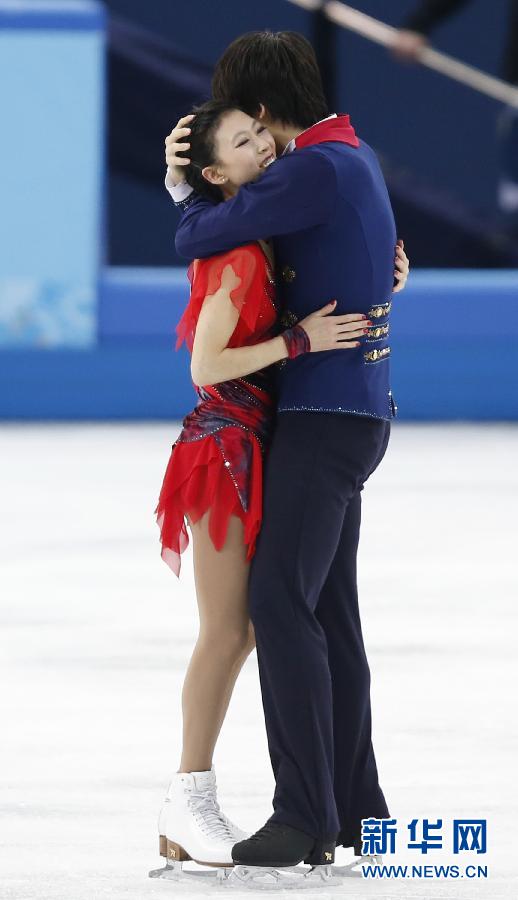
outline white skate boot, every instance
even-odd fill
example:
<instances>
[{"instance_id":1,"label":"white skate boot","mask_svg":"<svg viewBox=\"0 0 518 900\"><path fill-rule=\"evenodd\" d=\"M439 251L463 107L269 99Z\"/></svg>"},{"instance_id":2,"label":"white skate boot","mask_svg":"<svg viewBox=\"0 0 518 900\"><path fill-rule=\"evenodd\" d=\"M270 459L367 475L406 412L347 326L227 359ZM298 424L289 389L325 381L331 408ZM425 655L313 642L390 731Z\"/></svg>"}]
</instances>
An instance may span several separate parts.
<instances>
[{"instance_id":1,"label":"white skate boot","mask_svg":"<svg viewBox=\"0 0 518 900\"><path fill-rule=\"evenodd\" d=\"M202 865L218 868L218 880L225 880L234 864L231 855L232 846L250 835L239 828L221 811L216 795L216 778L214 766L208 771L184 773L178 772L174 774L167 791L158 819L159 835L159 853L168 860L165 869L149 872L151 877L177 878L195 873L183 872L183 862L191 860Z\"/></svg>"}]
</instances>

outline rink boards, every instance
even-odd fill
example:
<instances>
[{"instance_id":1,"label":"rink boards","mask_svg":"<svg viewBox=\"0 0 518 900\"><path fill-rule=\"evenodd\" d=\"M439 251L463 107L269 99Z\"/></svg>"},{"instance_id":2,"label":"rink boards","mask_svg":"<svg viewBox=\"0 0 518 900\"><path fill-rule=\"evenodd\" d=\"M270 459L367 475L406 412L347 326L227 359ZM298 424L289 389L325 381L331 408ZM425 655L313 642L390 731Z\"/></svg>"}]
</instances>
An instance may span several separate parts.
<instances>
[{"instance_id":1,"label":"rink boards","mask_svg":"<svg viewBox=\"0 0 518 900\"><path fill-rule=\"evenodd\" d=\"M6 419L178 419L192 407L195 397L190 379L188 355L184 349L174 352L174 331L189 293L184 269L138 269L110 268L102 274L98 292L97 341L93 347L44 349L4 348L0 351L0 417ZM518 418L518 271L414 270L405 291L394 295L391 316L391 359L392 383L400 420L513 420Z\"/></svg>"}]
</instances>

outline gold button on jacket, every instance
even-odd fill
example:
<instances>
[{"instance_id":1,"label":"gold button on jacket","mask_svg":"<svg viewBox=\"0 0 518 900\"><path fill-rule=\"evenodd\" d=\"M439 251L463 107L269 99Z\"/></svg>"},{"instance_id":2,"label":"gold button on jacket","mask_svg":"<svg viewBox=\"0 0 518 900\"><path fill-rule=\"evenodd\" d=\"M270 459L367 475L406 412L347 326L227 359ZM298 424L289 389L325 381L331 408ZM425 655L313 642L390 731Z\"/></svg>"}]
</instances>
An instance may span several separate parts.
<instances>
[{"instance_id":1,"label":"gold button on jacket","mask_svg":"<svg viewBox=\"0 0 518 900\"><path fill-rule=\"evenodd\" d=\"M293 282L296 277L296 271L290 266L286 265L282 270L282 277L285 282L289 283Z\"/></svg>"}]
</instances>

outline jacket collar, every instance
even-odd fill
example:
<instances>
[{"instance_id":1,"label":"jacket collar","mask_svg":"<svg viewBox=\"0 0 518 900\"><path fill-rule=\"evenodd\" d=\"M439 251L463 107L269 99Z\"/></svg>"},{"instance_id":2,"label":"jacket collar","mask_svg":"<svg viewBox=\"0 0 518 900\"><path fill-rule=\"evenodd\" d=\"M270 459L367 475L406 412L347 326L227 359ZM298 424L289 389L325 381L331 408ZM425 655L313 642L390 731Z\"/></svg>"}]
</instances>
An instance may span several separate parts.
<instances>
[{"instance_id":1,"label":"jacket collar","mask_svg":"<svg viewBox=\"0 0 518 900\"><path fill-rule=\"evenodd\" d=\"M359 142L351 125L349 115L338 115L336 113L318 122L303 132L296 138L291 140L284 149L282 155L286 155L295 149L330 140L346 142L359 147Z\"/></svg>"},{"instance_id":2,"label":"jacket collar","mask_svg":"<svg viewBox=\"0 0 518 900\"><path fill-rule=\"evenodd\" d=\"M302 132L295 140L295 147L299 149L321 143L331 141L343 142L355 147L359 147L359 141L351 124L349 115L340 114L336 116L325 119L319 122Z\"/></svg>"}]
</instances>

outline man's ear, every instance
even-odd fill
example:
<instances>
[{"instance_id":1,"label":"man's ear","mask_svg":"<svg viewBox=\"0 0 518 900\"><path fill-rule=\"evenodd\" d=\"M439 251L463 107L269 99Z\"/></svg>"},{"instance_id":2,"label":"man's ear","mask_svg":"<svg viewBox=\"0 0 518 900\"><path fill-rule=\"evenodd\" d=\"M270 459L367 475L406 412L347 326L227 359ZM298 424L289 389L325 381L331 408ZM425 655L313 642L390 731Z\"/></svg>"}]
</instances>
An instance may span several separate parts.
<instances>
[{"instance_id":1,"label":"man's ear","mask_svg":"<svg viewBox=\"0 0 518 900\"><path fill-rule=\"evenodd\" d=\"M214 166L207 166L202 169L202 176L210 183L219 186L225 183L228 179Z\"/></svg>"},{"instance_id":2,"label":"man's ear","mask_svg":"<svg viewBox=\"0 0 518 900\"><path fill-rule=\"evenodd\" d=\"M257 115L254 118L259 121L260 121L269 128L274 124L272 119L268 110L263 103L259 103Z\"/></svg>"}]
</instances>

